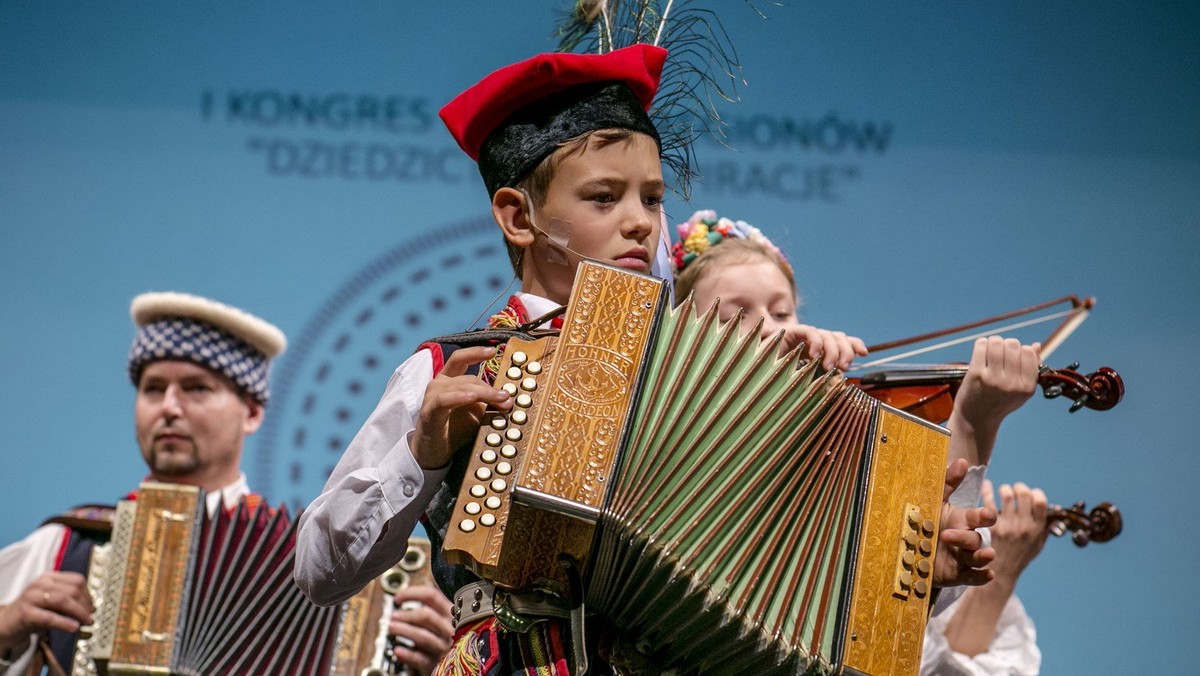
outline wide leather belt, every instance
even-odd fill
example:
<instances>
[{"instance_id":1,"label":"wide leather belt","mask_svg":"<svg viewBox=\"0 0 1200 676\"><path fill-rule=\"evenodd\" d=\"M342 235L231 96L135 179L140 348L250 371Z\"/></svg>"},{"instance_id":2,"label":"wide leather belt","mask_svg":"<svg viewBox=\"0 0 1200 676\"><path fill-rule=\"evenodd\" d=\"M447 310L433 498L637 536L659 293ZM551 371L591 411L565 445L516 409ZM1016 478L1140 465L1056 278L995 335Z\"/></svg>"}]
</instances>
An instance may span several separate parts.
<instances>
[{"instance_id":1,"label":"wide leather belt","mask_svg":"<svg viewBox=\"0 0 1200 676\"><path fill-rule=\"evenodd\" d=\"M456 632L460 627L498 613L501 621L510 630L525 632L533 623L546 618L559 618L566 619L571 617L571 609L565 607L562 601L550 595L535 591L515 594L496 589L493 583L486 581L478 581L464 586L454 594L451 614Z\"/></svg>"},{"instance_id":2,"label":"wide leather belt","mask_svg":"<svg viewBox=\"0 0 1200 676\"><path fill-rule=\"evenodd\" d=\"M462 626L494 614L493 599L495 588L493 584L487 581L480 581L463 586L455 593L451 613L455 632Z\"/></svg>"}]
</instances>

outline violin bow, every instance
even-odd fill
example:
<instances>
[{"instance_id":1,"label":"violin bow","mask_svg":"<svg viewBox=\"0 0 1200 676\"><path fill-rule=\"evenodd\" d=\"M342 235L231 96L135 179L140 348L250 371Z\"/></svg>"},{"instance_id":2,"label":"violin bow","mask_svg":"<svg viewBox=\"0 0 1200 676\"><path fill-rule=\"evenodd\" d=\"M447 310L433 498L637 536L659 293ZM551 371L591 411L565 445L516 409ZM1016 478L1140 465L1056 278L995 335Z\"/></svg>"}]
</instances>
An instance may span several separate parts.
<instances>
[{"instance_id":1,"label":"violin bow","mask_svg":"<svg viewBox=\"0 0 1200 676\"><path fill-rule=\"evenodd\" d=\"M868 347L869 352L882 351L928 341L1039 312L1059 305L1070 304L1068 309L974 333L852 367L850 371L866 369L972 340L1058 319L1063 319L1043 342L1039 355L1042 364L1039 368L1039 382L1046 398L1065 396L1073 401L1070 411L1075 412L1084 407L1106 411L1120 402L1124 392L1123 381L1112 368L1103 367L1090 374L1085 375L1075 372L1079 365L1075 363L1064 369L1052 369L1044 365L1046 359L1086 318L1095 304L1093 296L1082 299L1072 295L981 320L908 338L875 345ZM868 382L865 375L862 382Z\"/></svg>"},{"instance_id":2,"label":"violin bow","mask_svg":"<svg viewBox=\"0 0 1200 676\"><path fill-rule=\"evenodd\" d=\"M1095 304L1095 297L1080 298L1074 294L957 326L869 346L867 351L874 353L925 342L1017 318L1026 316L1061 305L1070 304L1068 309L978 332L853 366L850 370L855 371L882 365L921 354L972 341L978 338L994 335L1058 319L1063 319L1042 343L1040 358L1044 361L1087 317Z\"/></svg>"}]
</instances>

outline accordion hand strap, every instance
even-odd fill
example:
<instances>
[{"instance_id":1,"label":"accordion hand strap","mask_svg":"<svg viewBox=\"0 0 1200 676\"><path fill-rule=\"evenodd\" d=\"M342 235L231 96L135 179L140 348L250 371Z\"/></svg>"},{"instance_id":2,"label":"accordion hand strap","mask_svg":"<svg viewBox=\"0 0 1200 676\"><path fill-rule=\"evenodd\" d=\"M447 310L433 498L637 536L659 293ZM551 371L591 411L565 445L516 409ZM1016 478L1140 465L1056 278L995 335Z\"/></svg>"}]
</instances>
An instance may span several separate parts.
<instances>
[{"instance_id":1,"label":"accordion hand strap","mask_svg":"<svg viewBox=\"0 0 1200 676\"><path fill-rule=\"evenodd\" d=\"M570 636L574 666L572 673L576 673L580 676L585 676L589 668L585 638L585 596L583 583L578 569L570 558L564 557L560 562L565 570L571 595L571 601L569 621L570 625Z\"/></svg>"},{"instance_id":2,"label":"accordion hand strap","mask_svg":"<svg viewBox=\"0 0 1200 676\"><path fill-rule=\"evenodd\" d=\"M27 672L27 676L41 676L44 666L48 671L51 676L66 676L66 672L55 657L47 640L39 638L36 648L29 665Z\"/></svg>"}]
</instances>

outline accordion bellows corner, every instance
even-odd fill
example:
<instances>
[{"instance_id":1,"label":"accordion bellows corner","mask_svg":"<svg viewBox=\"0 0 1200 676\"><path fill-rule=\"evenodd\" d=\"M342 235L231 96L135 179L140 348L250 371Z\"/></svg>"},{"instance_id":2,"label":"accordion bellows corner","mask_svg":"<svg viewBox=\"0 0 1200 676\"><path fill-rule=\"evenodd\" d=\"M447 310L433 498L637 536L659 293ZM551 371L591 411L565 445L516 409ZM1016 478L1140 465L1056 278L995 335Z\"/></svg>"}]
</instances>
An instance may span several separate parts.
<instances>
[{"instance_id":1,"label":"accordion bellows corner","mask_svg":"<svg viewBox=\"0 0 1200 676\"><path fill-rule=\"evenodd\" d=\"M556 338L509 342L495 384L517 395L513 412L485 415L445 542L446 557L509 589L550 589L565 593L564 556L583 570L588 613L599 613L642 650L664 663L708 674L783 673L917 674L929 601L948 443L947 431L880 404L834 372L815 378L815 363L799 365L797 354L778 355L777 340L760 343L757 332L740 336L736 322L719 323L715 308L698 315L689 301L671 310L663 281L587 261L580 266L561 334Z\"/></svg>"}]
</instances>

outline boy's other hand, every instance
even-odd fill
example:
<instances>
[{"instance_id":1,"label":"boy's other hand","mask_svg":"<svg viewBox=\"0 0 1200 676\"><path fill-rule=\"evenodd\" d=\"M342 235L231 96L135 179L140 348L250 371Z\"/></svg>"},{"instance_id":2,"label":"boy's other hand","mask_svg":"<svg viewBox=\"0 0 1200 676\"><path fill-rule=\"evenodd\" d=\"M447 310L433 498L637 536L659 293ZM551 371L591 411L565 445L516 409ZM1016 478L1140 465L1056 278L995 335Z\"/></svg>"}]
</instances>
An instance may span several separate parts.
<instances>
[{"instance_id":1,"label":"boy's other hand","mask_svg":"<svg viewBox=\"0 0 1200 676\"><path fill-rule=\"evenodd\" d=\"M496 349L492 347L473 347L456 350L445 363L441 371L427 387L413 435L412 451L419 465L425 469L438 469L448 464L455 450L470 442L477 432L484 412L488 406L505 411L511 408L512 400L508 394L467 373L469 367L496 356Z\"/></svg>"},{"instance_id":2,"label":"boy's other hand","mask_svg":"<svg viewBox=\"0 0 1200 676\"><path fill-rule=\"evenodd\" d=\"M994 573L985 567L995 558L996 552L992 547L983 547L982 536L976 529L996 524L997 515L994 507L964 508L953 507L947 500L966 475L968 466L966 459L958 459L947 467L943 498L939 541L934 562L934 586L981 585L991 580Z\"/></svg>"}]
</instances>

